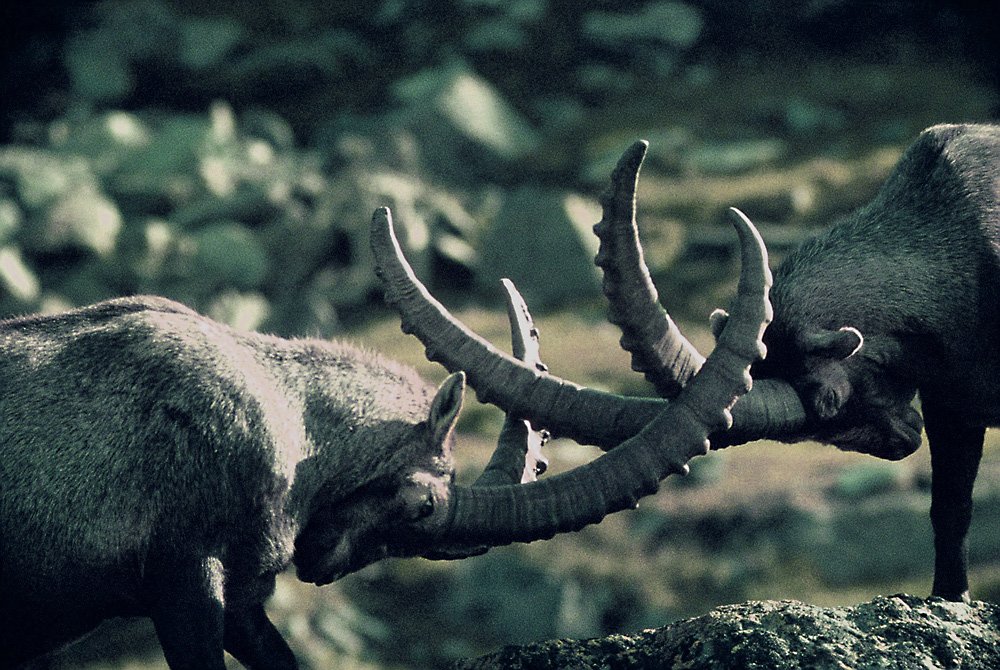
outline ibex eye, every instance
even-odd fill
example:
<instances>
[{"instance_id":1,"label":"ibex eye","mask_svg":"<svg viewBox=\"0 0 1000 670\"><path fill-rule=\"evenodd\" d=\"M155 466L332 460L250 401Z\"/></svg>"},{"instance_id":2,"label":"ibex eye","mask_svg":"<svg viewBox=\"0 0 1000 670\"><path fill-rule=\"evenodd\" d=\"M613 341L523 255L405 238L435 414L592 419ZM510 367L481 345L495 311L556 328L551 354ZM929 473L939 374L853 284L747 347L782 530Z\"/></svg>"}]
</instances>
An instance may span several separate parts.
<instances>
[{"instance_id":1,"label":"ibex eye","mask_svg":"<svg viewBox=\"0 0 1000 670\"><path fill-rule=\"evenodd\" d=\"M411 487L403 493L404 499L404 513L408 522L415 522L423 519L431 515L434 511L435 504L434 499L429 489L422 487Z\"/></svg>"},{"instance_id":2,"label":"ibex eye","mask_svg":"<svg viewBox=\"0 0 1000 670\"><path fill-rule=\"evenodd\" d=\"M425 518L431 515L434 510L434 499L429 495L423 498L412 510L412 520L417 521Z\"/></svg>"}]
</instances>

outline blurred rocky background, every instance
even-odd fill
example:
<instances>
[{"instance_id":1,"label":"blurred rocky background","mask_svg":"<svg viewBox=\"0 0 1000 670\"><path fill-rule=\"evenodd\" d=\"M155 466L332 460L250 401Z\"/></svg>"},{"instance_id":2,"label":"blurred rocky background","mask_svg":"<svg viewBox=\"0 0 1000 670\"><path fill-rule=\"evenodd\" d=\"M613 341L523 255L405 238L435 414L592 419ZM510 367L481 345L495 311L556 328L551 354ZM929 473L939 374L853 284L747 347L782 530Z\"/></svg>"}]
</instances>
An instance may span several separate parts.
<instances>
[{"instance_id":1,"label":"blurred rocky background","mask_svg":"<svg viewBox=\"0 0 1000 670\"><path fill-rule=\"evenodd\" d=\"M472 327L506 348L497 278L512 276L534 310L542 332L542 353L553 372L585 384L627 393L647 393L605 322L590 227L600 218L596 201L620 152L638 137L652 141L639 194L641 231L662 301L703 351L711 346L706 315L729 299L738 269L725 208L738 205L758 223L776 261L792 246L871 197L915 134L933 123L996 120L1000 114L999 24L993 3L884 0L648 0L309 0L40 2L0 8L0 315L55 311L117 295L149 292L169 296L230 324L282 334L350 338L412 363L434 381L443 377L384 307L368 251L367 228L374 207L390 205L417 273ZM816 605L847 605L902 591L925 596L930 590L929 461L924 451L900 463L886 463L813 445L754 444L699 460L691 477L665 484L660 494L581 533L453 563L389 560L322 590L282 578L271 611L307 668L436 668L513 643L633 632L750 599L797 598ZM992 436L979 480L972 543L974 596L1000 600L1000 449ZM163 668L150 628L140 621L116 622L54 662L52 667ZM462 421L460 459L467 477L483 466L502 419L471 399ZM549 448L554 472L590 459L594 450L557 442Z\"/></svg>"}]
</instances>

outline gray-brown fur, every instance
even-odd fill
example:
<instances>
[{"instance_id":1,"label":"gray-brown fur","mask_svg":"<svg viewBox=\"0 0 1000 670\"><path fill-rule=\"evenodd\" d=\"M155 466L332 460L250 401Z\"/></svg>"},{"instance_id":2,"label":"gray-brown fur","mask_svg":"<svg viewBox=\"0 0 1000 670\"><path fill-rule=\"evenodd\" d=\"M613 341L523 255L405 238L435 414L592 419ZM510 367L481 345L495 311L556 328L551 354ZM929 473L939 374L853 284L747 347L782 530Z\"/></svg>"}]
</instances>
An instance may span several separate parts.
<instances>
[{"instance_id":1,"label":"gray-brown fur","mask_svg":"<svg viewBox=\"0 0 1000 670\"><path fill-rule=\"evenodd\" d=\"M0 466L0 667L9 667L75 637L111 614L152 614L172 667L209 667L193 634L177 641L172 616L197 618L181 603L172 609L167 593L208 606L217 595L226 614L248 608L258 617L275 575L294 559L303 577L323 584L386 555L415 555L425 548L402 532L409 514L401 494L415 471L446 483L452 473L447 431L458 407L447 407L442 431L434 434L428 422L435 391L408 369L347 345L309 340L287 340L235 331L161 298L128 298L56 316L26 318L0 323L0 436L3 448ZM270 652L266 667L279 667L291 657L286 648ZM325 552L340 542L339 564L331 564ZM221 579L221 595L197 580Z\"/></svg>"}]
</instances>

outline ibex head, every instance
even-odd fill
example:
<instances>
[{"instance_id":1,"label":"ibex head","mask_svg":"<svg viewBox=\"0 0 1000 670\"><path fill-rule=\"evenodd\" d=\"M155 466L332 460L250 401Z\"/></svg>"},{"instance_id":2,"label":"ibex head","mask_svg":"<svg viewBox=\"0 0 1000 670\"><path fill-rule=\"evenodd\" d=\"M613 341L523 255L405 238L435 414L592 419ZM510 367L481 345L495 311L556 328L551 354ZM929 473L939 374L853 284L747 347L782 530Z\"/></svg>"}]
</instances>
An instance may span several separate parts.
<instances>
[{"instance_id":1,"label":"ibex head","mask_svg":"<svg viewBox=\"0 0 1000 670\"><path fill-rule=\"evenodd\" d=\"M464 373L459 372L449 376L438 389L423 420L415 423L399 422L377 427L389 458L375 466L379 472L343 495L343 486L335 477L326 479L308 503L304 526L296 537L293 559L300 580L324 585L383 558L422 555L434 548L434 527L445 523L444 515L454 472L452 453L453 429L461 408L465 381Z\"/></svg>"}]
</instances>

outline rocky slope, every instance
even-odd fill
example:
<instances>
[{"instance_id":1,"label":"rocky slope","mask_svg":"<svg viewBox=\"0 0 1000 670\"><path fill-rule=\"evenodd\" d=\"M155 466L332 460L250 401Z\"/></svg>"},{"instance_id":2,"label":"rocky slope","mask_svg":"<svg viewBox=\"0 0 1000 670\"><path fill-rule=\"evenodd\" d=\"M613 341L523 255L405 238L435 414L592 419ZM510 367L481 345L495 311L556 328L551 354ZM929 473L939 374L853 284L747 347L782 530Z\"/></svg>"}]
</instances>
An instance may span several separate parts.
<instances>
[{"instance_id":1,"label":"rocky slope","mask_svg":"<svg viewBox=\"0 0 1000 670\"><path fill-rule=\"evenodd\" d=\"M978 602L966 604L896 594L852 607L820 608L793 601L763 601L720 607L705 615L634 635L618 635L592 640L556 640L521 647L509 646L493 654L454 665L455 670L600 668L712 670L784 670L952 668L983 670L1000 667L1000 605Z\"/></svg>"}]
</instances>

